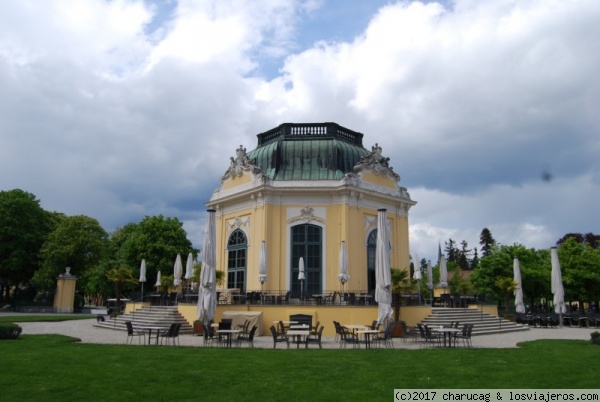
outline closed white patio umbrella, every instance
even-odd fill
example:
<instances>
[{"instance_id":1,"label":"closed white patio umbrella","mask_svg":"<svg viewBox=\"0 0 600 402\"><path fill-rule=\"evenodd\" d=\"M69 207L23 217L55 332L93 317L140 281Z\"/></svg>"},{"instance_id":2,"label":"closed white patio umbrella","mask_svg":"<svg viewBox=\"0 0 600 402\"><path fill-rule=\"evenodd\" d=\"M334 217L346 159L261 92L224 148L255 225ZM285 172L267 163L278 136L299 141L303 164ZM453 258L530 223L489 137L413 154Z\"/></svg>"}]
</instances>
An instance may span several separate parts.
<instances>
[{"instance_id":1,"label":"closed white patio umbrella","mask_svg":"<svg viewBox=\"0 0 600 402\"><path fill-rule=\"evenodd\" d=\"M518 313L525 313L525 309L523 301L523 296L521 276L520 267L518 258L514 258L513 263L513 281L516 283L516 287L513 293L515 297L515 311Z\"/></svg>"},{"instance_id":2,"label":"closed white patio umbrella","mask_svg":"<svg viewBox=\"0 0 600 402\"><path fill-rule=\"evenodd\" d=\"M339 270L338 279L342 287L342 292L344 291L344 287L345 283L349 281L348 268L348 263L346 243L345 241L341 241L340 249L339 262Z\"/></svg>"},{"instance_id":3,"label":"closed white patio umbrella","mask_svg":"<svg viewBox=\"0 0 600 402\"><path fill-rule=\"evenodd\" d=\"M261 284L261 291L262 289L264 284L267 280L268 279L267 272L267 261L266 242L263 240L261 244L261 247L259 251L259 273L258 277L259 281Z\"/></svg>"},{"instance_id":4,"label":"closed white patio umbrella","mask_svg":"<svg viewBox=\"0 0 600 402\"><path fill-rule=\"evenodd\" d=\"M446 260L443 254L440 258L440 268L439 266L440 272L440 279L439 286L443 288L447 288L448 286L448 274Z\"/></svg>"},{"instance_id":5,"label":"closed white patio umbrella","mask_svg":"<svg viewBox=\"0 0 600 402\"><path fill-rule=\"evenodd\" d=\"M417 253L416 255L415 253L414 270L413 279L420 281L422 278L422 276L420 264Z\"/></svg>"},{"instance_id":6,"label":"closed white patio umbrella","mask_svg":"<svg viewBox=\"0 0 600 402\"><path fill-rule=\"evenodd\" d=\"M300 298L302 301L303 297L303 283L305 279L305 272L304 261L303 257L300 257L299 262L299 270L298 279L300 282L300 287L301 293Z\"/></svg>"},{"instance_id":7,"label":"closed white patio umbrella","mask_svg":"<svg viewBox=\"0 0 600 402\"><path fill-rule=\"evenodd\" d=\"M145 259L142 259L140 270L139 282L142 284L141 289L141 298L143 302L144 283L146 282L146 266Z\"/></svg>"},{"instance_id":8,"label":"closed white patio umbrella","mask_svg":"<svg viewBox=\"0 0 600 402\"><path fill-rule=\"evenodd\" d=\"M551 247L551 264L552 268L551 275L551 289L554 296L553 301L555 313L559 314L559 320L560 326L564 325L562 316L566 311L566 306L564 300L564 289L562 281L562 275L556 247Z\"/></svg>"},{"instance_id":9,"label":"closed white patio umbrella","mask_svg":"<svg viewBox=\"0 0 600 402\"><path fill-rule=\"evenodd\" d=\"M202 269L200 275L200 285L197 311L198 319L203 320L205 325L209 325L210 321L214 319L216 307L216 249L215 210L209 209L207 212L207 217L204 241L203 246L203 254Z\"/></svg>"},{"instance_id":10,"label":"closed white patio umbrella","mask_svg":"<svg viewBox=\"0 0 600 402\"><path fill-rule=\"evenodd\" d=\"M427 265L427 286L430 291L430 300L432 305L433 297L433 287L434 289L433 280L433 276L432 265L430 260L428 260Z\"/></svg>"},{"instance_id":11,"label":"closed white patio umbrella","mask_svg":"<svg viewBox=\"0 0 600 402\"><path fill-rule=\"evenodd\" d=\"M379 209L378 212L376 249L375 260L375 275L376 279L375 300L378 304L378 316L377 320L379 324L384 325L386 321L391 318L392 311L391 304L392 302L390 258L389 251L389 239L387 225L386 209Z\"/></svg>"},{"instance_id":12,"label":"closed white patio umbrella","mask_svg":"<svg viewBox=\"0 0 600 402\"><path fill-rule=\"evenodd\" d=\"M413 279L414 279L419 282L419 288L418 292L419 302L419 306L421 303L421 297L420 284L422 277L420 262L417 254L415 252L414 265L414 270Z\"/></svg>"},{"instance_id":13,"label":"closed white patio umbrella","mask_svg":"<svg viewBox=\"0 0 600 402\"><path fill-rule=\"evenodd\" d=\"M182 259L181 258L180 254L177 254L177 255L174 266L174 286L180 286L182 283L181 279L183 271Z\"/></svg>"},{"instance_id":14,"label":"closed white patio umbrella","mask_svg":"<svg viewBox=\"0 0 600 402\"><path fill-rule=\"evenodd\" d=\"M186 265L186 269L184 279L187 280L188 280L193 277L193 257L192 253L189 253L187 258Z\"/></svg>"},{"instance_id":15,"label":"closed white patio umbrella","mask_svg":"<svg viewBox=\"0 0 600 402\"><path fill-rule=\"evenodd\" d=\"M157 278L156 282L154 286L158 288L162 285L161 280L161 272L160 269L157 273Z\"/></svg>"}]
</instances>

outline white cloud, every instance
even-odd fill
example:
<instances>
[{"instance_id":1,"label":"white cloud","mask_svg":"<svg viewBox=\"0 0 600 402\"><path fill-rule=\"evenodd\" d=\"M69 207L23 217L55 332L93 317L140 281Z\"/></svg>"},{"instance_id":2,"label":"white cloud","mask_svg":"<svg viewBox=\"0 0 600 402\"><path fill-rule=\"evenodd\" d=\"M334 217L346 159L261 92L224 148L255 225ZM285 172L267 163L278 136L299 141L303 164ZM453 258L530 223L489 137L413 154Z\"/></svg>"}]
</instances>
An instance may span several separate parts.
<instances>
[{"instance_id":1,"label":"white cloud","mask_svg":"<svg viewBox=\"0 0 600 402\"><path fill-rule=\"evenodd\" d=\"M0 2L0 169L11 174L0 177L0 189L21 188L38 196L46 209L95 216L109 230L147 215L178 216L198 247L206 202L240 143L253 150L257 134L285 122L333 121L365 134L366 149L377 141L417 203L411 211L411 244L422 258L436 258L437 244L451 238L477 246L480 230L487 226L501 243L521 242L529 247L547 247L567 232L597 232L594 201L600 194L598 114L600 87L595 71L600 59L596 37L600 37L600 3L595 0L556 1L552 0L456 0L450 6L433 3L401 2L388 4L373 15L367 29L348 42L323 40L308 50L293 52L303 32L297 30L298 22L329 2L271 0L258 3L240 0L180 1L169 15L157 15L161 8L142 1L32 2ZM285 56L281 74L268 81L254 76L263 62ZM545 170L553 176L549 183L540 178Z\"/></svg>"}]
</instances>

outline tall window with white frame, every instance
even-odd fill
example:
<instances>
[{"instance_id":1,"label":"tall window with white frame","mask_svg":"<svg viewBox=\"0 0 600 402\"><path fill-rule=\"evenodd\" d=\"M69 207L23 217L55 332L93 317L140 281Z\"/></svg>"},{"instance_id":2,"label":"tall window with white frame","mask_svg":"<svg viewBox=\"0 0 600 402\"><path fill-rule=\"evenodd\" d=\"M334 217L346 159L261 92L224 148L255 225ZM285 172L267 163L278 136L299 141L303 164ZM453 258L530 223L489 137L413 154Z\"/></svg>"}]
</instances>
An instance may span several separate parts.
<instances>
[{"instance_id":1,"label":"tall window with white frame","mask_svg":"<svg viewBox=\"0 0 600 402\"><path fill-rule=\"evenodd\" d=\"M229 238L227 247L228 253L228 262L227 285L228 288L238 288L242 293L246 291L246 280L247 258L247 238L243 231L238 229L231 234Z\"/></svg>"},{"instance_id":2,"label":"tall window with white frame","mask_svg":"<svg viewBox=\"0 0 600 402\"><path fill-rule=\"evenodd\" d=\"M308 297L314 294L320 294L322 291L322 228L316 225L306 224L291 227L291 259L290 263L291 271L291 281L290 288L292 297L300 297L300 295ZM299 268L299 260L301 256L303 258L305 266L305 280L302 282L298 280Z\"/></svg>"},{"instance_id":3,"label":"tall window with white frame","mask_svg":"<svg viewBox=\"0 0 600 402\"><path fill-rule=\"evenodd\" d=\"M375 259L376 251L377 233L377 229L373 229L369 234L367 241L367 291L369 292L374 291L376 286L375 269L376 257Z\"/></svg>"}]
</instances>

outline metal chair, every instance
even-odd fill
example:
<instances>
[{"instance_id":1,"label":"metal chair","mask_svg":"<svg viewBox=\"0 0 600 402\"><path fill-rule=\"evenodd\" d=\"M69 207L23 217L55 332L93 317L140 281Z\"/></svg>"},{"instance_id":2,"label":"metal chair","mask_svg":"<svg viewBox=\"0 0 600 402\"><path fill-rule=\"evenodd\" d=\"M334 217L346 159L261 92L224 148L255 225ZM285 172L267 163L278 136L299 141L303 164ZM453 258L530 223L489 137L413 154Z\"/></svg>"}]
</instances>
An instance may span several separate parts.
<instances>
[{"instance_id":1,"label":"metal chair","mask_svg":"<svg viewBox=\"0 0 600 402\"><path fill-rule=\"evenodd\" d=\"M315 334L311 333L306 337L305 346L307 349L309 344L318 344L318 345L321 350L322 346L321 339L322 339L322 335L324 328L324 326L320 326L319 330Z\"/></svg>"},{"instance_id":2,"label":"metal chair","mask_svg":"<svg viewBox=\"0 0 600 402\"><path fill-rule=\"evenodd\" d=\"M166 340L167 345L169 343L169 339L171 339L173 346L175 346L177 340L177 345L180 345L179 336L179 332L182 324L176 323L172 323L169 329L161 334L160 333L161 345L162 345L164 340Z\"/></svg>"},{"instance_id":3,"label":"metal chair","mask_svg":"<svg viewBox=\"0 0 600 402\"><path fill-rule=\"evenodd\" d=\"M205 324L201 324L203 325L203 338L204 346L208 346L212 345L215 338L215 333L213 329Z\"/></svg>"},{"instance_id":4,"label":"metal chair","mask_svg":"<svg viewBox=\"0 0 600 402\"><path fill-rule=\"evenodd\" d=\"M135 330L131 321L126 321L125 324L126 324L127 332L127 338L126 343L128 344L132 344L133 340L134 337L138 337L138 340L139 344L142 344L141 341L142 336L144 340L144 345L145 343L145 331Z\"/></svg>"},{"instance_id":5,"label":"metal chair","mask_svg":"<svg viewBox=\"0 0 600 402\"><path fill-rule=\"evenodd\" d=\"M240 348L243 342L247 342L252 348L254 347L253 342L254 337L257 329L257 325L253 326L249 333L245 334L240 334L237 339L238 345Z\"/></svg>"},{"instance_id":6,"label":"metal chair","mask_svg":"<svg viewBox=\"0 0 600 402\"><path fill-rule=\"evenodd\" d=\"M341 326L340 339L340 348L345 348L347 344L349 344L356 348L360 347L360 341L357 334L356 334L343 326Z\"/></svg>"},{"instance_id":7,"label":"metal chair","mask_svg":"<svg viewBox=\"0 0 600 402\"><path fill-rule=\"evenodd\" d=\"M288 336L284 333L279 333L272 324L270 330L273 337L273 348L276 348L277 343L280 343L285 342L287 345L288 350L289 348L289 340Z\"/></svg>"},{"instance_id":8,"label":"metal chair","mask_svg":"<svg viewBox=\"0 0 600 402\"><path fill-rule=\"evenodd\" d=\"M379 345L382 343L384 344L386 348L394 348L393 339L394 324L388 324L384 331L380 334L376 335L372 340L375 344Z\"/></svg>"},{"instance_id":9,"label":"metal chair","mask_svg":"<svg viewBox=\"0 0 600 402\"><path fill-rule=\"evenodd\" d=\"M471 337L474 324L464 324L463 327L462 332L458 333L454 336L455 340L455 343L458 339L462 339L465 346L470 347L472 347L472 341Z\"/></svg>"}]
</instances>

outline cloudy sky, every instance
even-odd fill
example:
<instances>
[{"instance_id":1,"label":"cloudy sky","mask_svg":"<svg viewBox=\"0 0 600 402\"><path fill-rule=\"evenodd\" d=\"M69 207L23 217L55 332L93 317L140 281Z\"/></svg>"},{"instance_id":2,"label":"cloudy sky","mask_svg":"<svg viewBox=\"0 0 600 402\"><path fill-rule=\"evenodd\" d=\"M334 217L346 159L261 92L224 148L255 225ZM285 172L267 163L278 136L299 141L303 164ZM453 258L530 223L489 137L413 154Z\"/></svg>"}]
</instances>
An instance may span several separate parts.
<instances>
[{"instance_id":1,"label":"cloudy sky","mask_svg":"<svg viewBox=\"0 0 600 402\"><path fill-rule=\"evenodd\" d=\"M567 232L600 232L600 132L600 2L596 0L485 0L424 1L345 0L64 1L17 0L0 2L0 190L19 188L37 195L44 209L94 217L109 231L152 214L179 218L196 246L201 245L206 203L240 143L250 150L256 147L256 134L286 122L335 122L365 134L364 145L368 150L377 141L417 204L410 212L411 249L422 258L437 258L437 245L451 238L477 247L481 230L487 226L498 242L545 249Z\"/></svg>"}]
</instances>

